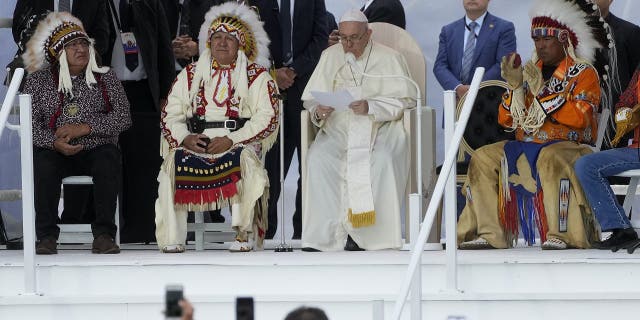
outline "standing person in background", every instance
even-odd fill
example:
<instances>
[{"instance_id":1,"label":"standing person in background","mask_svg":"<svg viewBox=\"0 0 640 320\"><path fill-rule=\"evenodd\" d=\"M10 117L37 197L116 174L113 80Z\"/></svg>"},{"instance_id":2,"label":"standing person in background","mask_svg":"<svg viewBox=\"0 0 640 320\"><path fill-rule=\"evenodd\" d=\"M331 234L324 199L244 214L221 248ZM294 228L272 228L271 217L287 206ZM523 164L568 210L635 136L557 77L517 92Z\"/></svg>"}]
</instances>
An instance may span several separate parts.
<instances>
[{"instance_id":1,"label":"standing person in background","mask_svg":"<svg viewBox=\"0 0 640 320\"><path fill-rule=\"evenodd\" d=\"M150 242L154 240L154 203L157 196L157 181L158 169L162 160L159 155L160 145L160 110L175 76L175 62L172 51L170 34L164 10L159 0L108 0L110 9L114 37L112 37L113 53L110 61L114 71L121 81L130 104L133 123L131 129L121 134L120 141L122 150L123 176L122 210L124 223L122 236L123 242Z\"/></svg>"},{"instance_id":2,"label":"standing person in background","mask_svg":"<svg viewBox=\"0 0 640 320\"><path fill-rule=\"evenodd\" d=\"M640 28L639 26L616 16L609 10L613 0L594 0L600 10L601 15L609 25L612 30L615 42L617 54L617 64L620 83L619 89L614 87L613 98L613 106L617 103L620 95L624 89L628 87L631 78L640 62Z\"/></svg>"},{"instance_id":3,"label":"standing person in background","mask_svg":"<svg viewBox=\"0 0 640 320\"><path fill-rule=\"evenodd\" d=\"M516 51L516 41L514 24L492 15L487 11L490 0L462 0L466 14L464 18L455 21L443 27L440 36L438 53L434 64L433 71L438 81L444 90L455 90L458 98L462 97L468 90L474 71L478 66L486 69L483 80L501 80L500 71L500 61L505 55Z\"/></svg>"},{"instance_id":4,"label":"standing person in background","mask_svg":"<svg viewBox=\"0 0 640 320\"><path fill-rule=\"evenodd\" d=\"M284 118L283 122L285 135L284 144L284 165L285 175L289 168L294 152L297 148L298 163L300 163L300 113L303 109L301 99L302 93L319 59L322 52L326 47L328 34L326 9L324 0L257 0L252 3L258 8L265 30L271 40L269 48L276 70L276 82L284 97ZM280 145L278 141L266 155L265 166L268 172L270 185L269 214L269 224L266 239L273 238L278 226L278 208L277 203L281 192L279 179L280 167ZM301 179L298 177L293 224L294 229L293 238L298 240L301 236ZM300 165L297 172L300 173Z\"/></svg>"},{"instance_id":5,"label":"standing person in background","mask_svg":"<svg viewBox=\"0 0 640 320\"><path fill-rule=\"evenodd\" d=\"M612 105L616 105L620 98L622 91L627 87L636 68L640 62L640 27L632 23L622 19L610 12L610 6L614 0L594 0L600 10L601 15L609 25L613 32L616 48L616 57L619 85L614 83L612 90ZM634 135L630 133L619 140L618 145L611 147L623 147L628 145L629 141ZM628 184L628 178L611 177L610 181L620 184ZM609 148L606 144L603 148ZM618 198L623 200L623 197Z\"/></svg>"},{"instance_id":6,"label":"standing person in background","mask_svg":"<svg viewBox=\"0 0 640 320\"><path fill-rule=\"evenodd\" d=\"M89 37L95 39L95 49L97 53L98 64L108 65L110 60L103 60L110 56L109 48L110 48L109 40L110 34L109 21L109 17L107 9L107 0L95 0L91 1L81 0L17 0L13 16L12 29L13 38L17 44L20 39L20 34L25 29L25 25L31 16L45 13L48 11L65 11L69 12L80 20L83 24ZM106 63L99 63L103 61Z\"/></svg>"},{"instance_id":7,"label":"standing person in background","mask_svg":"<svg viewBox=\"0 0 640 320\"><path fill-rule=\"evenodd\" d=\"M338 30L338 26L335 17L332 13L327 10L327 28L329 36L328 37L328 46L335 44L339 41Z\"/></svg>"},{"instance_id":8,"label":"standing person in background","mask_svg":"<svg viewBox=\"0 0 640 320\"><path fill-rule=\"evenodd\" d=\"M173 52L176 59L176 68L177 74L187 64L196 60L198 56L198 36L199 29L203 22L205 13L213 6L219 5L230 0L162 0L171 35Z\"/></svg>"},{"instance_id":9,"label":"standing person in background","mask_svg":"<svg viewBox=\"0 0 640 320\"><path fill-rule=\"evenodd\" d=\"M404 29L406 28L406 21L404 9L400 0L367 0L360 9L365 15L369 23L378 22L390 23ZM328 45L331 46L339 42L339 36L337 26L329 29L329 38Z\"/></svg>"},{"instance_id":10,"label":"standing person in background","mask_svg":"<svg viewBox=\"0 0 640 320\"><path fill-rule=\"evenodd\" d=\"M406 28L406 22L404 9L400 0L367 0L361 9L367 18L369 23L376 22L384 22L392 24L404 29Z\"/></svg>"}]
</instances>

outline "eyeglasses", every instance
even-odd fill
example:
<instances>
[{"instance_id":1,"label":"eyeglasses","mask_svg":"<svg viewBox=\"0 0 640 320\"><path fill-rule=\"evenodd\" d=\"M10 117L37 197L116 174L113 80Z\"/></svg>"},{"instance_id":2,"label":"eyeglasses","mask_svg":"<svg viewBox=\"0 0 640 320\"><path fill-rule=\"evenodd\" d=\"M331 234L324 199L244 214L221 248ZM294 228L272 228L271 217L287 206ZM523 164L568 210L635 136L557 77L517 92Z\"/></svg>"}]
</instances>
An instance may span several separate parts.
<instances>
[{"instance_id":1,"label":"eyeglasses","mask_svg":"<svg viewBox=\"0 0 640 320\"><path fill-rule=\"evenodd\" d=\"M344 36L340 35L339 37L339 41L345 43L350 43L348 42L354 43L358 42L363 39L367 32L366 31L359 35Z\"/></svg>"},{"instance_id":2,"label":"eyeglasses","mask_svg":"<svg viewBox=\"0 0 640 320\"><path fill-rule=\"evenodd\" d=\"M79 40L73 41L64 45L64 48L68 50L69 49L76 50L85 49L89 47L89 42L83 39L81 40Z\"/></svg>"}]
</instances>

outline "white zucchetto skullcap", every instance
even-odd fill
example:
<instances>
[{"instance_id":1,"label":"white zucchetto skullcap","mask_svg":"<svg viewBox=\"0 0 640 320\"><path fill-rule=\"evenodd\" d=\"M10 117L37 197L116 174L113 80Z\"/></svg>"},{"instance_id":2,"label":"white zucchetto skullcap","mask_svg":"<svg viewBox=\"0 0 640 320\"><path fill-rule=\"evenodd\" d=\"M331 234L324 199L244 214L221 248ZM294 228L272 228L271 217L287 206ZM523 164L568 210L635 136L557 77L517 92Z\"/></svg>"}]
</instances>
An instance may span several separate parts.
<instances>
[{"instance_id":1,"label":"white zucchetto skullcap","mask_svg":"<svg viewBox=\"0 0 640 320\"><path fill-rule=\"evenodd\" d=\"M367 17L364 14L364 13L357 9L351 9L344 13L340 19L340 23L345 22L361 22L368 23Z\"/></svg>"}]
</instances>

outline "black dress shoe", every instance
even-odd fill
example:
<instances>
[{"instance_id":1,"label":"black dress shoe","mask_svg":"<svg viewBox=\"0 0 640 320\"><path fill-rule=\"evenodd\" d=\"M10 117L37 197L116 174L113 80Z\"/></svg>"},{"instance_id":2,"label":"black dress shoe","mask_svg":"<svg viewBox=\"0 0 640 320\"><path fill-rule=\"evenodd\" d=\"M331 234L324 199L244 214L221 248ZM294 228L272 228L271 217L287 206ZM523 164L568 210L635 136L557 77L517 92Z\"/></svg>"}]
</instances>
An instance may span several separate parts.
<instances>
[{"instance_id":1,"label":"black dress shoe","mask_svg":"<svg viewBox=\"0 0 640 320\"><path fill-rule=\"evenodd\" d=\"M53 237L46 237L42 239L36 244L36 248L35 250L37 255L46 255L57 254L57 239Z\"/></svg>"},{"instance_id":2,"label":"black dress shoe","mask_svg":"<svg viewBox=\"0 0 640 320\"><path fill-rule=\"evenodd\" d=\"M365 251L365 249L360 248L358 244L349 236L348 236L346 244L344 248L345 251Z\"/></svg>"},{"instance_id":3,"label":"black dress shoe","mask_svg":"<svg viewBox=\"0 0 640 320\"><path fill-rule=\"evenodd\" d=\"M627 251L629 254L633 254L635 250L639 248L640 246L640 240L636 240L631 244L626 247Z\"/></svg>"},{"instance_id":4,"label":"black dress shoe","mask_svg":"<svg viewBox=\"0 0 640 320\"><path fill-rule=\"evenodd\" d=\"M610 237L602 242L596 242L591 246L597 249L610 250L615 252L621 249L625 249L629 246L633 245L638 239L637 234L633 228L628 228L624 229L614 229Z\"/></svg>"},{"instance_id":5,"label":"black dress shoe","mask_svg":"<svg viewBox=\"0 0 640 320\"><path fill-rule=\"evenodd\" d=\"M311 247L304 247L300 249L303 251L306 252L320 252L322 251Z\"/></svg>"},{"instance_id":6,"label":"black dress shoe","mask_svg":"<svg viewBox=\"0 0 640 320\"><path fill-rule=\"evenodd\" d=\"M92 253L99 254L116 254L120 253L120 249L111 236L107 234L102 234L95 238L92 244Z\"/></svg>"}]
</instances>

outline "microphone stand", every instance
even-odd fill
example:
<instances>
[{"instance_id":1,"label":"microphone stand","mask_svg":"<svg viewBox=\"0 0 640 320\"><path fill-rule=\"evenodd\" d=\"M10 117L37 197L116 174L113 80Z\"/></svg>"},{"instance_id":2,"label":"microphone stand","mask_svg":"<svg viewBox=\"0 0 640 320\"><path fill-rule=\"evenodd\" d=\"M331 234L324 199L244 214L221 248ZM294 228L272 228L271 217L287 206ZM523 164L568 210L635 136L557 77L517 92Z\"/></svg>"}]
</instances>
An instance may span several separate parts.
<instances>
[{"instance_id":1,"label":"microphone stand","mask_svg":"<svg viewBox=\"0 0 640 320\"><path fill-rule=\"evenodd\" d=\"M284 110L283 101L285 96L282 94L278 94L279 108L280 113L279 118L279 151L280 171L279 175L280 181L280 195L282 199L280 206L279 222L281 234L280 243L275 249L275 252L293 252L293 247L285 242L285 212L284 208L285 198L284 182L285 178L284 171Z\"/></svg>"}]
</instances>

